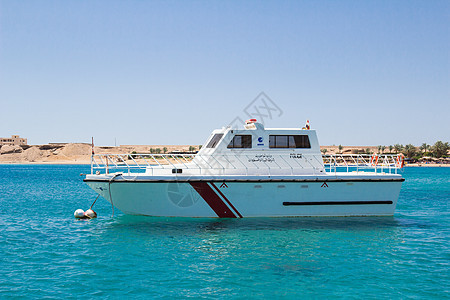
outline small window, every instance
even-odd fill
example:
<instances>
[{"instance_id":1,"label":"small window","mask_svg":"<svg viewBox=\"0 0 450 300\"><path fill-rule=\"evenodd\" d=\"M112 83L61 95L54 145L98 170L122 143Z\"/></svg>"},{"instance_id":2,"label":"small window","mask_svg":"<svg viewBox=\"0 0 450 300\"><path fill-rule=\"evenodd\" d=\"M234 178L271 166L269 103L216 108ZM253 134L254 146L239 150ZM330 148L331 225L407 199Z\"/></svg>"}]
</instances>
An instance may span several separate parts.
<instances>
[{"instance_id":1,"label":"small window","mask_svg":"<svg viewBox=\"0 0 450 300\"><path fill-rule=\"evenodd\" d=\"M235 135L227 147L228 148L252 148L252 140L251 135Z\"/></svg>"},{"instance_id":2,"label":"small window","mask_svg":"<svg viewBox=\"0 0 450 300\"><path fill-rule=\"evenodd\" d=\"M309 137L306 135L270 135L269 138L269 148L311 148Z\"/></svg>"},{"instance_id":3,"label":"small window","mask_svg":"<svg viewBox=\"0 0 450 300\"><path fill-rule=\"evenodd\" d=\"M215 134L209 142L206 147L207 148L215 148L221 139L222 139L223 135L222 133L220 134Z\"/></svg>"}]
</instances>

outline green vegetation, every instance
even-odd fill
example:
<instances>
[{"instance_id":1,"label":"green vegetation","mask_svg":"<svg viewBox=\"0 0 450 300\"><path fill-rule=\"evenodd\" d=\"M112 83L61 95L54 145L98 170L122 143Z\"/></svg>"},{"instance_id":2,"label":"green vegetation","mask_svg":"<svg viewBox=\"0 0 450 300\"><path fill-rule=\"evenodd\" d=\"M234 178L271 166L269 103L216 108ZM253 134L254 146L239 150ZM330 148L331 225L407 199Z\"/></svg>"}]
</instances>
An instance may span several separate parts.
<instances>
[{"instance_id":1,"label":"green vegetation","mask_svg":"<svg viewBox=\"0 0 450 300\"><path fill-rule=\"evenodd\" d=\"M446 158L450 158L450 146L449 142L437 141L434 145L430 145L424 142L421 146L415 146L411 144L404 145L398 144L386 146L381 145L377 146L377 151L376 149L373 153L370 148L366 148L364 151L365 154L372 154L374 153L383 154L388 151L391 155L393 153L397 154L402 153L407 158L413 161L419 160L423 158L432 158L431 160ZM338 147L338 153L342 153L344 147L340 144ZM327 149L321 149L322 153L325 154L327 151Z\"/></svg>"},{"instance_id":2,"label":"green vegetation","mask_svg":"<svg viewBox=\"0 0 450 300\"><path fill-rule=\"evenodd\" d=\"M155 148L151 148L150 149L149 148L150 154L159 154L161 153L161 149L159 148L153 149ZM167 152L167 148L165 148L166 150Z\"/></svg>"},{"instance_id":3,"label":"green vegetation","mask_svg":"<svg viewBox=\"0 0 450 300\"><path fill-rule=\"evenodd\" d=\"M396 153L400 153L403 149L403 145L399 144L395 144L394 147L394 152Z\"/></svg>"},{"instance_id":4,"label":"green vegetation","mask_svg":"<svg viewBox=\"0 0 450 300\"><path fill-rule=\"evenodd\" d=\"M450 146L448 142L443 143L442 141L438 141L431 147L431 151L436 158L441 158L439 157L447 156L448 151L450 150Z\"/></svg>"},{"instance_id":5,"label":"green vegetation","mask_svg":"<svg viewBox=\"0 0 450 300\"><path fill-rule=\"evenodd\" d=\"M408 159L418 160L424 157L444 158L449 157L448 153L450 149L450 146L448 142L437 141L433 146L426 144L428 143L423 143L419 148L411 144L408 144L404 146L400 144L396 144L393 146L388 146L391 153L393 148L395 153L401 153L405 155ZM379 150L382 150L382 146L378 146Z\"/></svg>"},{"instance_id":6,"label":"green vegetation","mask_svg":"<svg viewBox=\"0 0 450 300\"><path fill-rule=\"evenodd\" d=\"M384 153L386 148L387 147L383 145L379 145L378 148L378 153Z\"/></svg>"},{"instance_id":7,"label":"green vegetation","mask_svg":"<svg viewBox=\"0 0 450 300\"><path fill-rule=\"evenodd\" d=\"M420 150L422 150L425 154L429 148L430 150L430 145L429 145L425 143L424 143L420 146Z\"/></svg>"},{"instance_id":8,"label":"green vegetation","mask_svg":"<svg viewBox=\"0 0 450 300\"><path fill-rule=\"evenodd\" d=\"M402 152L407 158L411 158L415 155L417 151L416 152L416 147L414 145L410 144L406 145L403 149L403 152Z\"/></svg>"}]
</instances>

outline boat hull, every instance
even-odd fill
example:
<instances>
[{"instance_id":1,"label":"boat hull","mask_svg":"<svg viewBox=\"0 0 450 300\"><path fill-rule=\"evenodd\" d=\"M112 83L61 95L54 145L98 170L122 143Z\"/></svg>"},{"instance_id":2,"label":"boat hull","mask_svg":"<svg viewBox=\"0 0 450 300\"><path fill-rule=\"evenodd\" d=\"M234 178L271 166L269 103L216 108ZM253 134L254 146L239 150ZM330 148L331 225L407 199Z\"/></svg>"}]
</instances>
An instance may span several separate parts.
<instances>
[{"instance_id":1,"label":"boat hull","mask_svg":"<svg viewBox=\"0 0 450 300\"><path fill-rule=\"evenodd\" d=\"M348 180L320 181L316 179L299 181L135 181L126 181L84 180L88 185L125 214L138 215L178 217L213 217L218 218L265 217L345 216L392 216L395 210L403 179L375 180Z\"/></svg>"}]
</instances>

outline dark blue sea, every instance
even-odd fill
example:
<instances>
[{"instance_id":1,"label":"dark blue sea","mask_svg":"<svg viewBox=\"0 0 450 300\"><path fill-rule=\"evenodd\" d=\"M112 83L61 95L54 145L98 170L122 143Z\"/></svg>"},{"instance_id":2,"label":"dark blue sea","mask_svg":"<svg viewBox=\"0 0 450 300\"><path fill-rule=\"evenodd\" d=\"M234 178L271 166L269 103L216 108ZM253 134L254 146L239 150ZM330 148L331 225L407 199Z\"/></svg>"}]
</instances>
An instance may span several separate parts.
<instances>
[{"instance_id":1,"label":"dark blue sea","mask_svg":"<svg viewBox=\"0 0 450 300\"><path fill-rule=\"evenodd\" d=\"M210 219L165 218L126 216L116 210L113 218L110 203L100 198L94 207L100 217L88 221L74 219L73 214L76 208L88 209L97 195L83 183L79 174L89 172L89 166L44 165L0 165L0 298L90 298L99 297L107 299L126 298L144 299L163 298L276 298L299 299L323 298L386 299L391 298L450 299L450 168L405 167L402 172L406 180L402 188L395 217Z\"/></svg>"}]
</instances>

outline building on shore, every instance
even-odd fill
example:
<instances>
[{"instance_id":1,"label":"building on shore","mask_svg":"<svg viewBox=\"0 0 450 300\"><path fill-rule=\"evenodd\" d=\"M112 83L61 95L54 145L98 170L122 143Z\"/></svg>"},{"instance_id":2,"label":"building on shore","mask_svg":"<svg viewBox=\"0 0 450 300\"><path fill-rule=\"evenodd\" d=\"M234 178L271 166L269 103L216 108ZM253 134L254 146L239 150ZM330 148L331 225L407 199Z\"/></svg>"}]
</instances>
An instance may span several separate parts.
<instances>
[{"instance_id":1,"label":"building on shore","mask_svg":"<svg viewBox=\"0 0 450 300\"><path fill-rule=\"evenodd\" d=\"M28 139L19 137L19 135L12 135L11 138L0 138L0 146L3 145L27 145L27 140Z\"/></svg>"}]
</instances>

